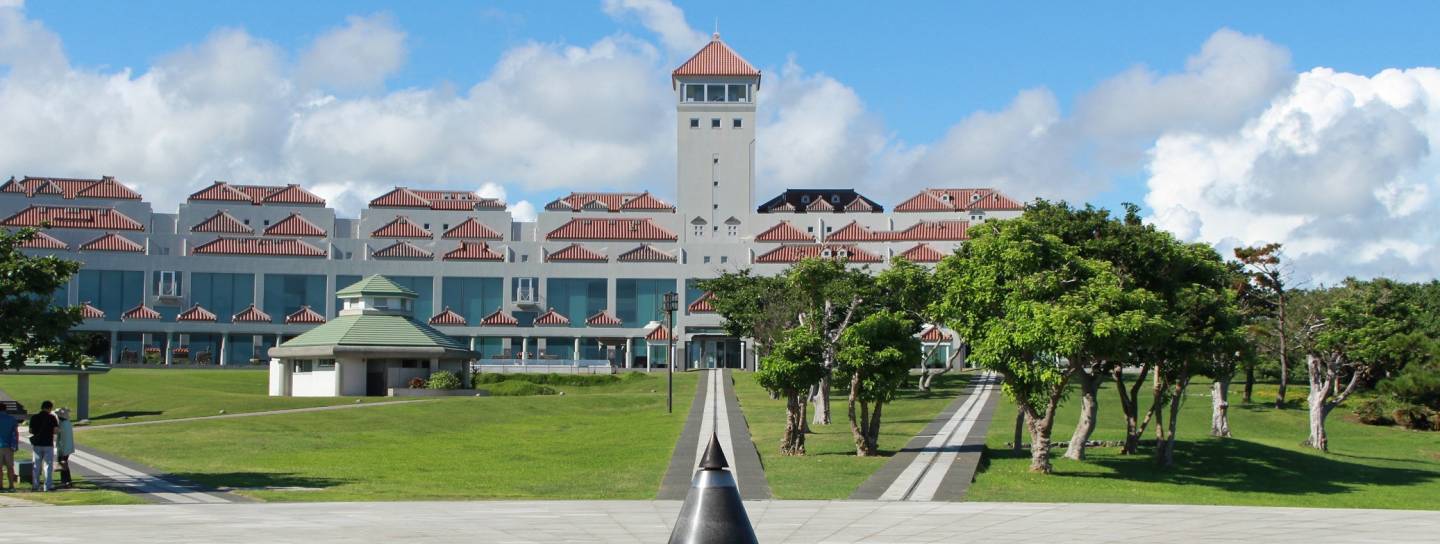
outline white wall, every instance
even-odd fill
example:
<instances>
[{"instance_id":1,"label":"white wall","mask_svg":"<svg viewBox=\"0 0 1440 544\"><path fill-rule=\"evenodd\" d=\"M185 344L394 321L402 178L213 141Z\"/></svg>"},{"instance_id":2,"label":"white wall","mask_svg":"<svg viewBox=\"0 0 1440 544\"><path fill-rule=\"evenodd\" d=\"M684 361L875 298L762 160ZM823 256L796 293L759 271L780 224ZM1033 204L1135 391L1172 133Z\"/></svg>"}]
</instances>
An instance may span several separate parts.
<instances>
[{"instance_id":1,"label":"white wall","mask_svg":"<svg viewBox=\"0 0 1440 544\"><path fill-rule=\"evenodd\" d=\"M358 358L346 358L337 360L337 369L341 370L340 381L340 389L339 394L343 396L366 396L366 378L367 366L365 360Z\"/></svg>"},{"instance_id":2,"label":"white wall","mask_svg":"<svg viewBox=\"0 0 1440 544\"><path fill-rule=\"evenodd\" d=\"M292 391L292 396L299 397L324 397L337 396L335 370L317 370L310 372L293 374Z\"/></svg>"}]
</instances>

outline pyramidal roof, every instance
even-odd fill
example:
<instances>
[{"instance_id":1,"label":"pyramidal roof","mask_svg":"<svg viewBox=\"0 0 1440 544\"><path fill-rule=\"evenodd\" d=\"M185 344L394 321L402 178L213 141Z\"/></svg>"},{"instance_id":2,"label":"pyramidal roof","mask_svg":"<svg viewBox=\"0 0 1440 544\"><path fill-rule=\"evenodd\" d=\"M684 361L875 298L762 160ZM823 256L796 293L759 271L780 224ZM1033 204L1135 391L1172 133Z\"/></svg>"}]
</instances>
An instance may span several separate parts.
<instances>
[{"instance_id":1,"label":"pyramidal roof","mask_svg":"<svg viewBox=\"0 0 1440 544\"><path fill-rule=\"evenodd\" d=\"M415 298L419 295L412 290L397 284L382 275L371 275L355 283L336 292L336 298L342 298L364 296L386 296Z\"/></svg>"},{"instance_id":2,"label":"pyramidal roof","mask_svg":"<svg viewBox=\"0 0 1440 544\"><path fill-rule=\"evenodd\" d=\"M720 39L719 33L712 34L712 40L693 56L674 71L672 77L693 76L746 76L759 77L762 73L740 56Z\"/></svg>"}]
</instances>

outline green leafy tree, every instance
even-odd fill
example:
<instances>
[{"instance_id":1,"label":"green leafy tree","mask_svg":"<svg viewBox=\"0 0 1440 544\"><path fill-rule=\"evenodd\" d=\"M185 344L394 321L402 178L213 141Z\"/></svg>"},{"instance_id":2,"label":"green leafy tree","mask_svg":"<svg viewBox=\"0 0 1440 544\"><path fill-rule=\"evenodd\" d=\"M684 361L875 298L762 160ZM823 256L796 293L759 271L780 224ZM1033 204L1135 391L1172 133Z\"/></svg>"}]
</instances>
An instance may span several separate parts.
<instances>
[{"instance_id":1,"label":"green leafy tree","mask_svg":"<svg viewBox=\"0 0 1440 544\"><path fill-rule=\"evenodd\" d=\"M0 369L22 367L27 360L42 359L80 365L86 361L85 353L91 349L92 338L82 335L70 335L70 329L82 321L78 308L59 307L52 304L51 295L66 284L79 268L79 263L52 256L33 257L23 254L18 248L37 234L37 229L25 228L14 232L0 231L0 343L11 346L0 361Z\"/></svg>"},{"instance_id":2,"label":"green leafy tree","mask_svg":"<svg viewBox=\"0 0 1440 544\"><path fill-rule=\"evenodd\" d=\"M1275 404L1276 409L1284 409L1290 370L1289 365L1289 329L1288 300L1290 284L1290 274L1283 261L1282 244L1272 243L1260 246L1234 248L1234 255L1249 275L1254 289L1250 294L1256 305L1266 308L1271 326L1268 331L1264 329L1255 329L1262 335L1257 337L1274 339L1270 351L1279 364L1279 382ZM1245 401L1250 403L1254 380L1253 369L1247 376L1245 391Z\"/></svg>"},{"instance_id":3,"label":"green leafy tree","mask_svg":"<svg viewBox=\"0 0 1440 544\"><path fill-rule=\"evenodd\" d=\"M738 338L751 338L755 343L758 354L763 357L785 332L796 325L801 311L800 300L790 288L784 276L757 276L748 268L736 272L726 273L716 278L699 281L699 287L713 294L712 305L722 320L722 325L728 334Z\"/></svg>"},{"instance_id":4,"label":"green leafy tree","mask_svg":"<svg viewBox=\"0 0 1440 544\"><path fill-rule=\"evenodd\" d=\"M943 325L937 303L941 290L932 270L900 257L894 257L890 263L890 267L876 274L874 281L879 294L878 301L884 308L901 314L924 327L939 327ZM915 365L922 367L917 387L922 391L928 391L935 377L946 373L953 369L956 361L964 351L963 347L952 351L940 368L932 369L925 366L925 361L930 361L945 343L937 342L922 351Z\"/></svg>"},{"instance_id":5,"label":"green leafy tree","mask_svg":"<svg viewBox=\"0 0 1440 544\"><path fill-rule=\"evenodd\" d=\"M787 412L786 425L780 446L780 455L805 455L805 431L804 396L812 385L818 381L825 372L821 359L825 342L812 327L798 326L788 330L780 336L767 354L763 356L755 376L757 383L767 390L785 399Z\"/></svg>"},{"instance_id":6,"label":"green leafy tree","mask_svg":"<svg viewBox=\"0 0 1440 544\"><path fill-rule=\"evenodd\" d=\"M918 326L905 315L895 311L883 310L869 315L847 329L842 335L836 377L849 382L848 417L858 456L873 456L879 453L878 441L884 404L892 400L896 393L907 380L911 366L921 353L919 340L914 336Z\"/></svg>"},{"instance_id":7,"label":"green leafy tree","mask_svg":"<svg viewBox=\"0 0 1440 544\"><path fill-rule=\"evenodd\" d=\"M876 308L874 280L865 270L851 268L842 260L807 258L793 264L785 274L788 289L798 301L799 309L798 321L816 332L822 342L821 361L824 372L812 388L810 397L814 405L813 424L830 424L832 420L830 403L831 377L836 365L841 336L854 323Z\"/></svg>"}]
</instances>

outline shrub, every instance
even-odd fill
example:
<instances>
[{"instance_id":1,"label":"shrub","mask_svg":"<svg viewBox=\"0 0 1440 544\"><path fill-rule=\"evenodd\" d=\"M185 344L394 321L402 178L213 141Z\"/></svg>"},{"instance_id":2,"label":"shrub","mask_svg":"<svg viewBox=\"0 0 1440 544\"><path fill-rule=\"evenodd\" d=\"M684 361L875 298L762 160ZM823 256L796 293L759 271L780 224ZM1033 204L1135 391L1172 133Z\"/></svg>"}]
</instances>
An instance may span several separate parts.
<instances>
[{"instance_id":1,"label":"shrub","mask_svg":"<svg viewBox=\"0 0 1440 544\"><path fill-rule=\"evenodd\" d=\"M1435 410L1440 410L1440 365L1432 363L1427 365L1414 364L1408 365L1396 375L1381 382L1378 387L1381 392L1392 397L1402 403L1425 406Z\"/></svg>"},{"instance_id":2,"label":"shrub","mask_svg":"<svg viewBox=\"0 0 1440 544\"><path fill-rule=\"evenodd\" d=\"M460 379L455 373L448 371L438 371L431 374L425 385L429 389L448 390L459 389L463 385Z\"/></svg>"},{"instance_id":3,"label":"shrub","mask_svg":"<svg viewBox=\"0 0 1440 544\"><path fill-rule=\"evenodd\" d=\"M409 388L415 389L424 388L426 384L425 379L420 377L415 377L410 379L407 384Z\"/></svg>"},{"instance_id":4,"label":"shrub","mask_svg":"<svg viewBox=\"0 0 1440 544\"><path fill-rule=\"evenodd\" d=\"M1436 412L1424 406L1411 404L1407 404L1395 409L1392 413L1393 418L1395 422L1407 428L1417 430L1436 430Z\"/></svg>"},{"instance_id":5,"label":"shrub","mask_svg":"<svg viewBox=\"0 0 1440 544\"><path fill-rule=\"evenodd\" d=\"M559 392L550 387L526 381L516 380L507 380L495 384L486 388L492 396L523 396L546 395L554 395Z\"/></svg>"},{"instance_id":6,"label":"shrub","mask_svg":"<svg viewBox=\"0 0 1440 544\"><path fill-rule=\"evenodd\" d=\"M567 386L576 386L580 387L611 384L621 382L621 377L611 374L603 375L561 374L518 373L514 374L477 374L471 382L478 385L500 383L508 381L518 381L544 385Z\"/></svg>"},{"instance_id":7,"label":"shrub","mask_svg":"<svg viewBox=\"0 0 1440 544\"><path fill-rule=\"evenodd\" d=\"M1390 414L1391 410L1390 403L1383 398L1378 397L1365 400L1357 405L1353 412L1361 422L1369 425L1393 425L1395 422Z\"/></svg>"},{"instance_id":8,"label":"shrub","mask_svg":"<svg viewBox=\"0 0 1440 544\"><path fill-rule=\"evenodd\" d=\"M472 385L477 386L482 385L499 383L505 381L508 375L489 373L487 374L474 374L472 377Z\"/></svg>"}]
</instances>

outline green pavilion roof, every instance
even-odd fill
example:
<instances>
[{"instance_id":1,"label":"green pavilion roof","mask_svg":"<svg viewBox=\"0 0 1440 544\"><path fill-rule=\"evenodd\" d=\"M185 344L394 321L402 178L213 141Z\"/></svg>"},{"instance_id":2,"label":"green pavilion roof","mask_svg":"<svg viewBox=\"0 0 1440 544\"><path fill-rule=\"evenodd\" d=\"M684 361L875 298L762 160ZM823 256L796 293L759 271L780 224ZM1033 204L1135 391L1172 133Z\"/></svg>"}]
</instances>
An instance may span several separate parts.
<instances>
[{"instance_id":1,"label":"green pavilion roof","mask_svg":"<svg viewBox=\"0 0 1440 544\"><path fill-rule=\"evenodd\" d=\"M417 348L441 348L449 350L469 351L469 347L449 336L427 325L399 315L343 315L312 329L280 345L284 348L322 346L403 347Z\"/></svg>"},{"instance_id":2,"label":"green pavilion roof","mask_svg":"<svg viewBox=\"0 0 1440 544\"><path fill-rule=\"evenodd\" d=\"M349 298L361 296L400 297L418 298L418 294L412 290L397 284L382 275L371 275L359 281L336 292L336 298Z\"/></svg>"}]
</instances>

